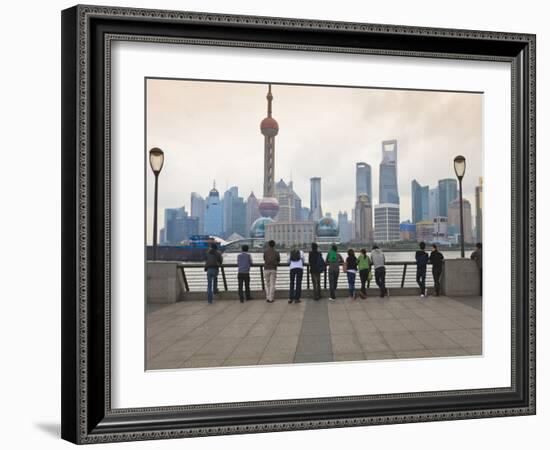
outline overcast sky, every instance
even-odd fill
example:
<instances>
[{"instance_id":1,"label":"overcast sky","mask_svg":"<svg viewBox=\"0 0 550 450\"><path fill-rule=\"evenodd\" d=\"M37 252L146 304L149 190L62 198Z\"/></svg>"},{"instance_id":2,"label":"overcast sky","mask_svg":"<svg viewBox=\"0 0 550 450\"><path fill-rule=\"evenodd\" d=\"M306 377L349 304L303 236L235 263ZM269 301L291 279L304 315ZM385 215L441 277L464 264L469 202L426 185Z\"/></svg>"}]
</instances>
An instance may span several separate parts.
<instances>
[{"instance_id":1,"label":"overcast sky","mask_svg":"<svg viewBox=\"0 0 550 450\"><path fill-rule=\"evenodd\" d=\"M464 196L475 206L474 190L482 173L482 115L483 95L476 93L457 93L357 88L273 85L273 116L280 125L275 144L275 181L293 179L296 193L302 198L302 204L309 207L310 197L309 178L316 176L321 177L323 213L331 212L335 218L339 210L351 213L355 200L355 163L362 160L372 166L373 205L378 203L379 165L381 161L381 144L383 140L398 139L398 161L397 166L402 221L411 218L411 180L415 179L422 185L436 186L440 178L455 178L452 159L459 154L464 155L468 164L463 182ZM229 186L238 185L240 195L246 199L252 190L258 198L262 196L264 140L259 128L260 121L267 115L267 84L211 82L175 80L147 80L147 148L160 147L165 152L165 164L159 179L159 229L163 227L163 208L186 206L190 210L190 193L195 191L206 197L215 180L221 195ZM147 169L147 214L149 230L152 222L153 174Z\"/></svg>"}]
</instances>

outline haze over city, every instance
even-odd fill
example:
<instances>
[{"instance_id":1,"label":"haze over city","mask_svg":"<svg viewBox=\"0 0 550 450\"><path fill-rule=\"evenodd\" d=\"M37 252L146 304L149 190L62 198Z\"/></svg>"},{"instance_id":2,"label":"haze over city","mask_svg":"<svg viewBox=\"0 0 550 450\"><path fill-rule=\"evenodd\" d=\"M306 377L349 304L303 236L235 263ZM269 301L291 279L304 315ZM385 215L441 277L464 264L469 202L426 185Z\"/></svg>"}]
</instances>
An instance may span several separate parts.
<instances>
[{"instance_id":1,"label":"haze over city","mask_svg":"<svg viewBox=\"0 0 550 450\"><path fill-rule=\"evenodd\" d=\"M397 171L401 221L411 219L411 182L414 178L423 186L436 187L439 179L454 178L453 159L458 154L465 156L467 164L463 185L465 198L475 205L475 188L482 173L482 114L483 96L478 93L460 93L307 86L273 85L273 116L280 126L275 145L275 180L293 181L295 192L300 196L303 206L310 206L310 177L321 177L322 213L330 212L335 219L340 211L346 211L350 217L356 198L355 164L361 161L370 164L372 172L372 206L379 204L379 166L382 159L382 141L397 139ZM252 190L261 199L263 189L264 141L259 124L266 115L266 84L232 83L149 79L147 83L147 136L146 149L159 146L165 152L165 164L159 178L159 224L163 223L163 209L185 206L189 212L191 191L206 197L215 180L221 196L230 186L238 186L240 196L246 200ZM148 230L152 230L153 187L154 177L147 167L147 212Z\"/></svg>"}]
</instances>

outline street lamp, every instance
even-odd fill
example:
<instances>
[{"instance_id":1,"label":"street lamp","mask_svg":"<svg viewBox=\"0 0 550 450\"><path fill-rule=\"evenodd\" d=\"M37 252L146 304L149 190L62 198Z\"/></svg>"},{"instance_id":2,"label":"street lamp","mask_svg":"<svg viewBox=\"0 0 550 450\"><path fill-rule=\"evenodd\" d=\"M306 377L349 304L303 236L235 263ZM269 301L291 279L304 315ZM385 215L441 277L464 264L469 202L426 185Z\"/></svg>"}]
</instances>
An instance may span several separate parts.
<instances>
[{"instance_id":1,"label":"street lamp","mask_svg":"<svg viewBox=\"0 0 550 450\"><path fill-rule=\"evenodd\" d=\"M466 161L464 156L459 155L454 158L454 170L459 182L459 191L460 213L460 234L461 254L461 258L465 258L464 245L464 234L463 211L462 183L465 172L466 166Z\"/></svg>"},{"instance_id":2,"label":"street lamp","mask_svg":"<svg viewBox=\"0 0 550 450\"><path fill-rule=\"evenodd\" d=\"M150 165L155 177L154 198L154 207L153 230L153 260L157 260L157 242L158 232L157 228L158 216L158 177L163 167L164 161L164 155L163 151L159 148L154 147L149 152L149 159Z\"/></svg>"}]
</instances>

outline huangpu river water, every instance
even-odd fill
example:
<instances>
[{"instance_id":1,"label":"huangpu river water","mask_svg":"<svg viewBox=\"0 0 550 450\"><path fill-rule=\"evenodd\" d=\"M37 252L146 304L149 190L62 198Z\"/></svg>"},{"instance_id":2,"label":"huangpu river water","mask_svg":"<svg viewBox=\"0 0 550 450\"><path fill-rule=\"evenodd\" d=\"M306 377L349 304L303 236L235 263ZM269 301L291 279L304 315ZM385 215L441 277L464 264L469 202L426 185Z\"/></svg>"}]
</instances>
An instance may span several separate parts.
<instances>
[{"instance_id":1,"label":"huangpu river water","mask_svg":"<svg viewBox=\"0 0 550 450\"><path fill-rule=\"evenodd\" d=\"M384 253L387 262L415 262L415 251L398 251L390 252L388 251ZM446 251L440 248L440 251L446 259L451 259L460 258L460 251L453 250L451 251ZM230 253L224 253L224 263L236 263L238 252L232 252ZM254 262L259 263L263 261L263 252L253 251L249 253L251 254ZM285 263L288 257L288 252L281 252L281 261ZM465 249L465 257L469 258L470 255L473 249ZM347 252L339 252L345 260L347 256ZM431 246L427 246L426 250L429 254L431 250ZM308 251L305 251L305 259L307 263ZM327 252L322 252L325 257ZM356 256L358 255L358 251L356 249ZM366 253L370 255L370 250Z\"/></svg>"}]
</instances>

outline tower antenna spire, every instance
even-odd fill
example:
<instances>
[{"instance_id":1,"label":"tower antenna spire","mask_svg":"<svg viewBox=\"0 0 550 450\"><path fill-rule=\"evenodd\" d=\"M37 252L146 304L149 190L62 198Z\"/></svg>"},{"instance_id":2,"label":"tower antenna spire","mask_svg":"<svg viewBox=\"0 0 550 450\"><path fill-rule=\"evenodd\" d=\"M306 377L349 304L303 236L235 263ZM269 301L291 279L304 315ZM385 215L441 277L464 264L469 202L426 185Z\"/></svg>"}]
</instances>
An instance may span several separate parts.
<instances>
[{"instance_id":1,"label":"tower antenna spire","mask_svg":"<svg viewBox=\"0 0 550 450\"><path fill-rule=\"evenodd\" d=\"M271 84L269 84L268 87L268 93L266 97L268 101L267 109L268 117L272 117L272 104L273 96L271 90Z\"/></svg>"}]
</instances>

